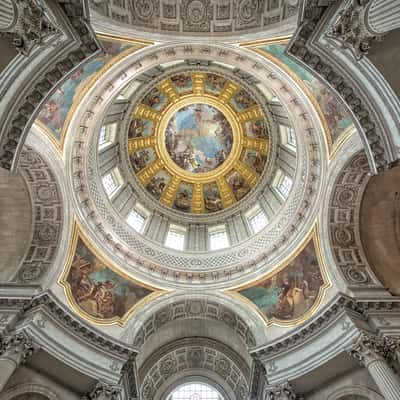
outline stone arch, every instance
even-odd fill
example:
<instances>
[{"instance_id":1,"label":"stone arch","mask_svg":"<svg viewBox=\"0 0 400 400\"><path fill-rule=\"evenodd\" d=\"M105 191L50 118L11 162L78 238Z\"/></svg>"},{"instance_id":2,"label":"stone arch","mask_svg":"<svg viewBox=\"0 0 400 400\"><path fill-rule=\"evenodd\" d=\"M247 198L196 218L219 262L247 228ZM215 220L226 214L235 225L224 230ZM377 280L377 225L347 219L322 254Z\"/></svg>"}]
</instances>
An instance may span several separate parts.
<instances>
[{"instance_id":1,"label":"stone arch","mask_svg":"<svg viewBox=\"0 0 400 400\"><path fill-rule=\"evenodd\" d=\"M245 399L249 391L250 369L246 362L234 351L226 345L220 342L206 338L198 337L180 339L161 347L148 357L139 370L139 380L142 386L142 395L144 400L161 399L168 389L175 384L182 381L183 377L198 376L218 382L227 393L231 393L230 397L240 400Z\"/></svg>"},{"instance_id":2,"label":"stone arch","mask_svg":"<svg viewBox=\"0 0 400 400\"><path fill-rule=\"evenodd\" d=\"M144 306L142 310L137 314L130 333L133 337L133 345L137 347L141 347L164 326L170 322L174 322L188 320L201 320L212 321L225 326L239 338L246 348L251 348L266 341L265 328L264 322L258 314L241 302L222 294L194 294L192 295L170 294L165 296L162 302L156 301Z\"/></svg>"},{"instance_id":3,"label":"stone arch","mask_svg":"<svg viewBox=\"0 0 400 400\"><path fill-rule=\"evenodd\" d=\"M59 183L53 170L48 161L31 146L24 146L19 159L18 170L25 181L30 195L32 206L32 234L31 241L22 263L19 267L16 274L12 280L16 282L26 284L40 281L47 272L53 263L56 255L61 233L63 221L63 206L61 193Z\"/></svg>"},{"instance_id":4,"label":"stone arch","mask_svg":"<svg viewBox=\"0 0 400 400\"><path fill-rule=\"evenodd\" d=\"M351 156L336 177L330 197L329 203L328 226L330 245L334 260L344 280L350 289L364 288L369 287L381 287L381 285L371 269L364 251L360 237L359 215L361 203L364 191L370 177L368 161L363 150Z\"/></svg>"},{"instance_id":5,"label":"stone arch","mask_svg":"<svg viewBox=\"0 0 400 400\"><path fill-rule=\"evenodd\" d=\"M0 400L59 400L59 397L51 390L46 386L41 385L34 383L29 382L27 383L21 384L11 388L0 395Z\"/></svg>"},{"instance_id":6,"label":"stone arch","mask_svg":"<svg viewBox=\"0 0 400 400\"><path fill-rule=\"evenodd\" d=\"M327 398L327 400L384 400L383 396L382 396L375 391L371 389L364 386L356 385L350 386L342 387L336 390L330 394Z\"/></svg>"}]
</instances>

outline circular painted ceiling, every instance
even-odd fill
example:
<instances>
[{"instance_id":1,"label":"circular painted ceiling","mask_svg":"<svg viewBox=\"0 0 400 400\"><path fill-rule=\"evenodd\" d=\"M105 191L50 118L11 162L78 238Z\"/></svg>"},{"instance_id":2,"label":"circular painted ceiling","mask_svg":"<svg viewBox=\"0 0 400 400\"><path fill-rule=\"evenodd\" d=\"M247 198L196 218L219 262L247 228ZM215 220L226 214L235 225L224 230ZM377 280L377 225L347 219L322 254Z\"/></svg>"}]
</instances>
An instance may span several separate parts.
<instances>
[{"instance_id":1,"label":"circular painted ceiling","mask_svg":"<svg viewBox=\"0 0 400 400\"><path fill-rule=\"evenodd\" d=\"M141 186L152 196L164 205L179 211L196 214L212 213L227 208L243 198L255 187L266 165L269 147L268 125L264 114L255 97L234 81L214 73L197 71L179 73L164 80L150 89L144 96L134 109L128 132L128 152L132 170Z\"/></svg>"}]
</instances>

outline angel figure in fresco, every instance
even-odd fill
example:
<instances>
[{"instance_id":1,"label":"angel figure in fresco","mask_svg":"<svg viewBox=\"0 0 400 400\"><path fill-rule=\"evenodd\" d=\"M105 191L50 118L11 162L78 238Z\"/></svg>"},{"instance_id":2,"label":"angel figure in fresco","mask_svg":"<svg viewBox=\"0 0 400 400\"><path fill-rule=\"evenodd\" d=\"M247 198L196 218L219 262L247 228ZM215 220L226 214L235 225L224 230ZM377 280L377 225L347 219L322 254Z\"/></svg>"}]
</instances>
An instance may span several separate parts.
<instances>
[{"instance_id":1,"label":"angel figure in fresco","mask_svg":"<svg viewBox=\"0 0 400 400\"><path fill-rule=\"evenodd\" d=\"M115 310L113 290L117 285L112 282L108 280L104 282L100 282L96 284L96 289L95 293L93 297L95 301L95 312L97 317L102 318L109 318L115 316Z\"/></svg>"},{"instance_id":2,"label":"angel figure in fresco","mask_svg":"<svg viewBox=\"0 0 400 400\"><path fill-rule=\"evenodd\" d=\"M253 121L251 125L251 129L255 137L260 138L265 138L266 136L266 126L264 122L265 121L259 120L255 120L257 121Z\"/></svg>"},{"instance_id":3,"label":"angel figure in fresco","mask_svg":"<svg viewBox=\"0 0 400 400\"><path fill-rule=\"evenodd\" d=\"M221 90L224 88L226 81L226 79L218 75L212 74L208 74L207 78L210 83L210 85L216 89L217 90Z\"/></svg>"},{"instance_id":4,"label":"angel figure in fresco","mask_svg":"<svg viewBox=\"0 0 400 400\"><path fill-rule=\"evenodd\" d=\"M171 79L175 86L179 88L185 88L189 83L191 79L192 78L188 75L183 74L180 74L173 76Z\"/></svg>"},{"instance_id":5,"label":"angel figure in fresco","mask_svg":"<svg viewBox=\"0 0 400 400\"><path fill-rule=\"evenodd\" d=\"M145 125L143 120L141 119L133 119L129 127L129 131L128 136L130 138L140 137L143 136L143 133L145 129Z\"/></svg>"},{"instance_id":6,"label":"angel figure in fresco","mask_svg":"<svg viewBox=\"0 0 400 400\"><path fill-rule=\"evenodd\" d=\"M190 209L191 205L190 197L187 189L184 189L184 190L178 193L175 200L175 206L179 209L186 211Z\"/></svg>"},{"instance_id":7,"label":"angel figure in fresco","mask_svg":"<svg viewBox=\"0 0 400 400\"><path fill-rule=\"evenodd\" d=\"M78 257L72 265L72 276L71 287L76 299L78 303L85 301L91 297L94 292L96 288L94 281L91 279L90 275L93 271L93 267L91 263L84 259L85 258Z\"/></svg>"}]
</instances>

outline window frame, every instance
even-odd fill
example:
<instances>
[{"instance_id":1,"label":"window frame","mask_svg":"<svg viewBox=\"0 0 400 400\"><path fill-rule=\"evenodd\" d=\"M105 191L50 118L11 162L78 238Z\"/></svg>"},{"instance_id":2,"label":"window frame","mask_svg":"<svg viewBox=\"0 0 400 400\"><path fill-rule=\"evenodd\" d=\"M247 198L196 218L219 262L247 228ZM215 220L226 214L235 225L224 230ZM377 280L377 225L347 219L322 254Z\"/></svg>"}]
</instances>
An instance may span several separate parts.
<instances>
[{"instance_id":1,"label":"window frame","mask_svg":"<svg viewBox=\"0 0 400 400\"><path fill-rule=\"evenodd\" d=\"M167 231L164 241L164 245L168 248L178 251L184 251L186 248L187 234L187 230L185 226L173 224L170 224ZM183 236L182 247L177 247L171 246L171 242L170 244L168 244L168 240L170 236L170 234L175 235L181 235L182 238Z\"/></svg>"},{"instance_id":2,"label":"window frame","mask_svg":"<svg viewBox=\"0 0 400 400\"><path fill-rule=\"evenodd\" d=\"M118 122L114 121L115 122L104 123L101 127L99 138L98 147L99 150L103 150L113 144L115 140L118 127ZM104 141L100 141L102 137L104 137ZM102 134L103 130L104 128L104 134Z\"/></svg>"},{"instance_id":3,"label":"window frame","mask_svg":"<svg viewBox=\"0 0 400 400\"><path fill-rule=\"evenodd\" d=\"M231 243L227 228L225 224L220 224L208 228L208 246L209 250L214 251L216 251L228 248L231 246ZM212 238L222 233L223 233L226 238L226 245L218 247L216 247L212 244L214 239Z\"/></svg>"}]
</instances>

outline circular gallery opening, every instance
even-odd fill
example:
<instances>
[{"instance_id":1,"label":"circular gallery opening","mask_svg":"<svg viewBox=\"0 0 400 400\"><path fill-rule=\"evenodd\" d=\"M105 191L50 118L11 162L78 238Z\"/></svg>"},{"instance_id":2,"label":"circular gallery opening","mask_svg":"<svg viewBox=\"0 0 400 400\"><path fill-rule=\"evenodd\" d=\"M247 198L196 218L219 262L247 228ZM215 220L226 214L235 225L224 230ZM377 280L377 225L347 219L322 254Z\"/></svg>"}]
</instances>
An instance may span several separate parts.
<instances>
[{"instance_id":1,"label":"circular gallery opening","mask_svg":"<svg viewBox=\"0 0 400 400\"><path fill-rule=\"evenodd\" d=\"M166 400L225 400L223 396L219 392L219 391L212 386L208 384L195 382L189 382L174 388L170 394L166 398Z\"/></svg>"}]
</instances>

